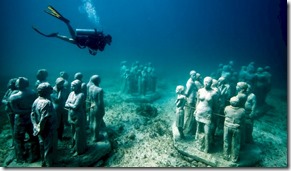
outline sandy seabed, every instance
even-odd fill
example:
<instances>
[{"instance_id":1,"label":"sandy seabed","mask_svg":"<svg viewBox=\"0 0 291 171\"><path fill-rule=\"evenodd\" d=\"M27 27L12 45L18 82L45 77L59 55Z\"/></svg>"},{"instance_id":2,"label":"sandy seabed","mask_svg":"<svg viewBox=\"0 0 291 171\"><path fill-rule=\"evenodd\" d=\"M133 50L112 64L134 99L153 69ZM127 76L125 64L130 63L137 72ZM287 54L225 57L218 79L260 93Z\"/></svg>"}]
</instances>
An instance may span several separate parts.
<instances>
[{"instance_id":1,"label":"sandy seabed","mask_svg":"<svg viewBox=\"0 0 291 171\"><path fill-rule=\"evenodd\" d=\"M170 78L164 78L159 81L157 89L161 94L161 98L149 104L157 109L157 116L145 116L137 114L137 110L142 104L138 103L126 102L119 96L119 84L114 80L104 80L101 85L105 92L104 98L106 105L106 112L104 119L108 129L109 136L111 140L113 149L111 153L107 155L93 167L111 167L115 168L126 167L140 167L138 168L148 167L210 167L205 164L185 157L178 153L173 147L173 143L171 126L173 122L175 114L175 105L174 103L176 98L175 89L178 80ZM266 101L271 107L269 111L263 116L255 120L254 125L253 137L255 142L262 151L262 159L255 167L264 167L279 168L288 166L288 117L287 90L273 88L267 97ZM8 121L2 106L0 112L1 118L0 123L0 164L2 166L10 150L8 148L11 143L11 136ZM60 151L67 147L67 145L60 144ZM6 90L2 88L2 92Z\"/></svg>"}]
</instances>

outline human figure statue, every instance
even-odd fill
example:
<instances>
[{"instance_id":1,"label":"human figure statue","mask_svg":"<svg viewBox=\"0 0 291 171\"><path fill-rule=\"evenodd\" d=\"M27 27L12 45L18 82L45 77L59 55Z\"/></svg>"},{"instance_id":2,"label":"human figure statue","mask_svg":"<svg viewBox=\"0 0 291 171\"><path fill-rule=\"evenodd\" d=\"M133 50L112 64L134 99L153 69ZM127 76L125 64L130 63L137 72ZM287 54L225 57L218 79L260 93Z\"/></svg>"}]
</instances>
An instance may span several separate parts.
<instances>
[{"instance_id":1,"label":"human figure statue","mask_svg":"<svg viewBox=\"0 0 291 171\"><path fill-rule=\"evenodd\" d=\"M228 104L229 106L229 100L231 95L231 91L230 86L227 81L224 77L220 77L218 80L217 84L217 88L218 88L220 93L219 102L219 110L218 114L222 115L220 116L218 116L217 119L217 129L216 131L217 135L222 135L223 133L224 117L224 109Z\"/></svg>"},{"instance_id":2,"label":"human figure statue","mask_svg":"<svg viewBox=\"0 0 291 171\"><path fill-rule=\"evenodd\" d=\"M226 107L224 111L225 115L224 128L223 145L223 149L224 159L234 162L238 162L239 160L239 154L241 147L241 132L244 131L242 125L244 125L245 119L245 112L244 108L240 107L239 104L239 100L237 96L235 96L230 99L230 105Z\"/></svg>"},{"instance_id":3,"label":"human figure statue","mask_svg":"<svg viewBox=\"0 0 291 171\"><path fill-rule=\"evenodd\" d=\"M64 86L65 81L62 77L58 77L55 82L55 86L53 88L51 95L51 101L53 105L54 109L56 113L57 119L57 135L58 139L62 141L63 139L63 135L65 124L66 118L67 120L66 114L67 116L67 110L65 110L65 103L67 99L67 91Z\"/></svg>"},{"instance_id":4,"label":"human figure statue","mask_svg":"<svg viewBox=\"0 0 291 171\"><path fill-rule=\"evenodd\" d=\"M85 96L81 89L82 82L79 80L74 80L71 84L71 88L72 92L70 93L68 98L65 104L65 108L69 111L68 114L68 120L71 125L72 134L73 136L72 149L73 156L76 156L82 154L86 151L87 146L86 133L85 128L86 128L85 124L86 120L86 115L84 110Z\"/></svg>"},{"instance_id":5,"label":"human figure statue","mask_svg":"<svg viewBox=\"0 0 291 171\"><path fill-rule=\"evenodd\" d=\"M149 83L150 81L149 86L149 91L154 93L155 91L156 93L157 80L157 76L155 70L155 69L156 68L152 67L149 73L149 79L150 79Z\"/></svg>"},{"instance_id":6,"label":"human figure statue","mask_svg":"<svg viewBox=\"0 0 291 171\"><path fill-rule=\"evenodd\" d=\"M37 72L36 76L37 80L35 83L35 88L37 88L39 84L43 82L47 82L48 72L46 69L39 69Z\"/></svg>"},{"instance_id":7,"label":"human figure statue","mask_svg":"<svg viewBox=\"0 0 291 171\"><path fill-rule=\"evenodd\" d=\"M7 115L9 121L10 127L12 138L12 145L11 143L10 148L13 148L14 146L14 122L15 114L13 112L9 103L9 100L10 96L18 92L18 91L15 84L16 84L16 82L17 78L14 78L10 79L7 85L7 89L8 88L4 95L2 99L2 104L6 105L5 106L5 111Z\"/></svg>"},{"instance_id":8,"label":"human figure statue","mask_svg":"<svg viewBox=\"0 0 291 171\"><path fill-rule=\"evenodd\" d=\"M184 109L186 102L187 104L187 99L185 95L184 94L184 86L180 85L179 84L176 88L176 90L177 98L175 102L176 106L176 115L175 120L176 126L178 129L180 136L180 138L184 138L183 128L184 122Z\"/></svg>"},{"instance_id":9,"label":"human figure statue","mask_svg":"<svg viewBox=\"0 0 291 171\"><path fill-rule=\"evenodd\" d=\"M232 74L231 67L228 65L224 65L222 69L221 76L219 77L223 77L227 80L230 80Z\"/></svg>"},{"instance_id":10,"label":"human figure statue","mask_svg":"<svg viewBox=\"0 0 291 171\"><path fill-rule=\"evenodd\" d=\"M254 89L255 93L257 96L257 104L258 106L262 106L266 104L266 98L270 89L270 84L271 84L269 79L270 79L269 75L266 73L262 67L258 67L256 72L255 74L257 79L255 85Z\"/></svg>"},{"instance_id":11,"label":"human figure statue","mask_svg":"<svg viewBox=\"0 0 291 171\"><path fill-rule=\"evenodd\" d=\"M239 99L239 103L240 107L244 107L245 105L245 103L247 99L247 91L249 84L245 82L238 82L236 86L236 93L237 93L236 95Z\"/></svg>"},{"instance_id":12,"label":"human figure statue","mask_svg":"<svg viewBox=\"0 0 291 171\"><path fill-rule=\"evenodd\" d=\"M120 75L122 79L123 77L123 76L128 68L127 65L127 61L122 61L120 64L121 68L120 66Z\"/></svg>"},{"instance_id":13,"label":"human figure statue","mask_svg":"<svg viewBox=\"0 0 291 171\"><path fill-rule=\"evenodd\" d=\"M238 81L240 81L245 82L246 80L247 70L247 66L241 66L241 67L238 77Z\"/></svg>"},{"instance_id":14,"label":"human figure statue","mask_svg":"<svg viewBox=\"0 0 291 171\"><path fill-rule=\"evenodd\" d=\"M132 77L129 69L128 70L127 68L122 76L121 90L121 94L122 93L128 94L130 91L131 79Z\"/></svg>"},{"instance_id":15,"label":"human figure statue","mask_svg":"<svg viewBox=\"0 0 291 171\"><path fill-rule=\"evenodd\" d=\"M212 78L210 77L205 77L203 81L204 87L198 90L197 95L197 99L195 112L194 112L197 123L197 126L196 133L195 137L197 144L196 143L198 149L207 153L210 151L211 144L213 143L213 132L212 134L213 128L213 120L212 114L217 113L218 105L218 96L217 91L215 91L212 87L211 89L212 82Z\"/></svg>"},{"instance_id":16,"label":"human figure statue","mask_svg":"<svg viewBox=\"0 0 291 171\"><path fill-rule=\"evenodd\" d=\"M185 95L187 98L187 105L185 106L184 125L183 130L184 128L184 134L189 135L195 135L196 129L196 122L194 114L196 102L196 94L198 90L198 87L197 87L195 82L197 82L196 77L196 72L195 70L191 70L190 73L190 77L187 82L186 85Z\"/></svg>"},{"instance_id":17,"label":"human figure statue","mask_svg":"<svg viewBox=\"0 0 291 171\"><path fill-rule=\"evenodd\" d=\"M90 119L89 123L91 130L93 136L92 137L93 141L97 141L100 140L100 131L106 127L105 123L103 119L103 118L105 114L105 109L103 95L103 90L100 86L100 84L101 80L99 75L93 75L90 80L91 80L93 84L90 86L88 95L90 99Z\"/></svg>"},{"instance_id":18,"label":"human figure statue","mask_svg":"<svg viewBox=\"0 0 291 171\"><path fill-rule=\"evenodd\" d=\"M256 96L255 94L251 92L251 87L250 84L247 90L247 99L245 105L246 120L245 123L245 130L243 135L244 137L244 142L242 143L250 144L248 143L253 143L253 137L252 135L254 123L254 118L256 115L256 105L257 101L256 100Z\"/></svg>"},{"instance_id":19,"label":"human figure statue","mask_svg":"<svg viewBox=\"0 0 291 171\"><path fill-rule=\"evenodd\" d=\"M9 99L11 107L12 110L15 115L14 122L14 138L15 156L17 161L19 162L23 162L25 161L27 156L30 157L28 158L29 162L33 162L35 160L39 157L38 142L38 138L33 136L33 127L31 121L30 115L32 107L32 105L37 96L36 92L29 88L29 81L27 78L23 77L19 77L16 81L15 86L16 84L16 88L20 91L12 95L11 95ZM29 136L29 140L31 147L31 148L28 153L25 149L25 136L26 132Z\"/></svg>"},{"instance_id":20,"label":"human figure statue","mask_svg":"<svg viewBox=\"0 0 291 171\"><path fill-rule=\"evenodd\" d=\"M81 81L81 90L82 92L85 96L86 98L87 94L87 87L86 83L83 82L83 74L81 72L77 72L76 74L75 72L74 79L74 80L78 80Z\"/></svg>"},{"instance_id":21,"label":"human figure statue","mask_svg":"<svg viewBox=\"0 0 291 171\"><path fill-rule=\"evenodd\" d=\"M70 91L70 84L68 80L69 78L69 74L67 72L63 71L60 72L60 77L64 79L64 89L65 87L69 95Z\"/></svg>"},{"instance_id":22,"label":"human figure statue","mask_svg":"<svg viewBox=\"0 0 291 171\"><path fill-rule=\"evenodd\" d=\"M45 82L46 83L41 83L37 88L38 93L38 97L34 102L32 106L31 119L31 121L33 125L33 135L38 137L39 142L40 146L40 154L42 163L42 167L52 167L57 156L56 157L57 147L57 119L56 112L52 103L50 99L50 94L52 93L53 89L50 85L49 83Z\"/></svg>"},{"instance_id":23,"label":"human figure statue","mask_svg":"<svg viewBox=\"0 0 291 171\"><path fill-rule=\"evenodd\" d=\"M256 80L256 75L255 62L251 62L247 65L246 70L245 77L245 81L243 82L245 82L252 86L253 87L254 87Z\"/></svg>"},{"instance_id":24,"label":"human figure statue","mask_svg":"<svg viewBox=\"0 0 291 171\"><path fill-rule=\"evenodd\" d=\"M87 114L88 116L86 107L87 93L88 95L87 89L87 85L84 81L83 83L83 74L81 72L77 72L76 74L75 72L74 79L74 80L78 80L81 81L81 91L84 95L85 96L85 100L83 106L84 110L86 114L86 118L87 118Z\"/></svg>"},{"instance_id":25,"label":"human figure statue","mask_svg":"<svg viewBox=\"0 0 291 171\"><path fill-rule=\"evenodd\" d=\"M145 96L147 92L148 82L148 74L146 70L148 69L145 67L141 70L141 72L139 78L138 84L139 84L138 86L139 94L143 96Z\"/></svg>"}]
</instances>

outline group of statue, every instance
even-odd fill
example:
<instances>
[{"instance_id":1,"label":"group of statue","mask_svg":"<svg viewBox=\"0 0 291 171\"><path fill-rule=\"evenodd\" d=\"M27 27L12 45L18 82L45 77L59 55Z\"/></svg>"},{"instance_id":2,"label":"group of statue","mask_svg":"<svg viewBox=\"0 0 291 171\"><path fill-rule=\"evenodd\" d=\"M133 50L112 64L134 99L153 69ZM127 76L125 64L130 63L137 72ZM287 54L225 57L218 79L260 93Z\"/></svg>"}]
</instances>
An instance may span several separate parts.
<instances>
[{"instance_id":1,"label":"group of statue","mask_svg":"<svg viewBox=\"0 0 291 171\"><path fill-rule=\"evenodd\" d=\"M139 60L135 62L129 67L127 66L127 62L122 60L121 65L120 71L121 81L121 93L132 95L139 95L144 96L150 93L154 93L156 90L157 82L157 78L155 73L155 69L150 62L148 64L144 65L140 64Z\"/></svg>"},{"instance_id":2,"label":"group of statue","mask_svg":"<svg viewBox=\"0 0 291 171\"><path fill-rule=\"evenodd\" d=\"M58 149L58 141L62 141L65 127L71 129L71 151L73 157L85 153L87 149L87 141L97 142L103 139L106 131L106 125L103 119L105 112L103 90L100 86L101 79L99 75L92 75L88 83L83 82L83 74L79 72L74 75L74 80L69 84L69 74L62 70L53 87L47 80L48 73L46 69L37 70L35 88L30 88L28 79L24 77L13 78L8 81L8 89L2 100L10 123L13 140L11 146L14 150L16 162L33 162L41 158L42 166L54 166ZM259 67L255 70L254 62L242 67L240 73L234 72L233 61L229 61L226 65L220 64L218 70L202 80L201 74L194 70L190 71L190 76L185 87L179 84L176 88L177 99L175 103L176 107L175 123L181 140L192 136L195 140L195 148L208 154L212 152L215 137L222 137L224 159L234 162L239 162L239 152L247 144L253 143L252 135L254 119L258 114L258 107L265 105L266 97L271 88L271 80L270 67ZM134 95L135 94L144 96L148 93L156 91L156 81L155 70L150 62L144 66L136 62L129 69L125 62L121 62L122 93Z\"/></svg>"},{"instance_id":3,"label":"group of statue","mask_svg":"<svg viewBox=\"0 0 291 171\"><path fill-rule=\"evenodd\" d=\"M71 148L72 157L85 153L87 149L87 136L86 129L90 129L90 136L93 142L99 141L103 137L101 131L105 130L106 126L103 120L105 112L103 98L103 90L100 86L101 79L99 75L95 75L91 76L90 80L87 84L82 81L83 75L79 72L75 74L74 79L70 84L68 80L69 75L65 71L60 72L60 76L56 79L54 87L47 81L48 73L47 69L39 69L36 75L37 80L35 84L35 88L30 88L28 79L24 77L13 78L8 81L8 89L2 100L9 119L13 140L11 147L15 152L15 159L19 162L33 162L39 159L42 161L42 166L54 166L57 155L58 141L62 141L65 126L70 128L72 141Z\"/></svg>"},{"instance_id":4,"label":"group of statue","mask_svg":"<svg viewBox=\"0 0 291 171\"><path fill-rule=\"evenodd\" d=\"M205 77L202 83L200 74L193 70L190 73L190 77L186 84L186 88L182 85L177 85L176 90L177 98L175 103L176 105L175 125L179 132L180 139L183 140L187 136L194 137L195 141L195 145L197 149L206 153L212 153L215 136L222 137L223 141L223 151L224 159L234 162L239 162L239 151L247 144L253 143L253 137L252 137L254 118L258 116L258 107L266 104L266 97L271 88L271 75L269 71L270 67L266 66L265 68L259 67L255 70L254 61L247 66L243 66L239 74L235 74L233 67L233 61L231 61L225 65L220 65L219 70L210 76Z\"/></svg>"}]
</instances>

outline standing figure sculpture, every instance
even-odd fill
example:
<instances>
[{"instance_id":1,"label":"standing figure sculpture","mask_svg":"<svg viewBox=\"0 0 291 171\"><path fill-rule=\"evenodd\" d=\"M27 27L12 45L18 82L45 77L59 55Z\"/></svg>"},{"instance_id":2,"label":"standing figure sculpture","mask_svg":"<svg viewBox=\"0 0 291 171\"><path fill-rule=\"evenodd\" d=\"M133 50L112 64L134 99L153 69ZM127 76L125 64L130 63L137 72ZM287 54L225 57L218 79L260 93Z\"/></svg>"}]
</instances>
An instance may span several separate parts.
<instances>
[{"instance_id":1,"label":"standing figure sculpture","mask_svg":"<svg viewBox=\"0 0 291 171\"><path fill-rule=\"evenodd\" d=\"M67 100L67 91L65 87L64 86L65 80L61 77L60 77L56 79L51 96L51 100L53 104L54 108L55 112L56 110L57 121L57 125L58 139L61 140L63 139L63 135L65 124L66 118L67 120L66 114L67 116L67 111L64 109L66 100Z\"/></svg>"},{"instance_id":2,"label":"standing figure sculpture","mask_svg":"<svg viewBox=\"0 0 291 171\"><path fill-rule=\"evenodd\" d=\"M22 162L27 158L28 156L31 163L39 157L38 144L38 138L33 136L33 126L31 122L31 118L30 116L33 102L37 98L37 94L31 89L29 87L29 82L27 78L23 77L19 77L15 83L16 87L19 91L15 94L11 95L9 99L12 111L13 111L15 115L14 122L14 138L15 154L17 161ZM29 140L31 147L30 152L27 152L25 149L26 140L25 142L25 136L26 132L29 136Z\"/></svg>"},{"instance_id":3,"label":"standing figure sculpture","mask_svg":"<svg viewBox=\"0 0 291 171\"><path fill-rule=\"evenodd\" d=\"M256 100L256 96L255 94L251 92L251 87L250 84L247 90L247 95L248 93L247 99L245 103L245 107L246 117L244 134L244 139L246 144L253 143L253 135L252 137L254 122L254 118L256 115L256 105L257 101Z\"/></svg>"},{"instance_id":4,"label":"standing figure sculpture","mask_svg":"<svg viewBox=\"0 0 291 171\"><path fill-rule=\"evenodd\" d=\"M57 147L57 131L56 133L57 125L57 118L55 110L52 103L50 99L50 94L52 93L53 89L50 85L49 83L41 83L37 88L38 93L39 97L35 100L32 106L31 119L31 121L33 125L34 136L37 136L39 141L40 147L40 154L42 162L42 166L45 167L49 167L53 166L54 160L55 162Z\"/></svg>"},{"instance_id":5,"label":"standing figure sculpture","mask_svg":"<svg viewBox=\"0 0 291 171\"><path fill-rule=\"evenodd\" d=\"M93 141L98 141L100 138L100 131L101 129L106 127L104 122L103 117L105 114L105 110L103 96L103 89L99 87L101 80L99 76L100 75L93 75L90 80L91 80L93 84L90 86L88 95L90 100L90 119L89 123L91 130L93 136L92 137Z\"/></svg>"},{"instance_id":6,"label":"standing figure sculpture","mask_svg":"<svg viewBox=\"0 0 291 171\"><path fill-rule=\"evenodd\" d=\"M11 134L12 138L12 143L10 147L11 149L14 145L14 122L15 114L13 112L9 103L9 100L10 96L18 92L18 91L15 84L17 79L18 78L14 78L10 79L7 86L8 90L6 91L4 97L3 95L2 104L6 105L5 106L5 111L7 115L10 125Z\"/></svg>"},{"instance_id":7,"label":"standing figure sculpture","mask_svg":"<svg viewBox=\"0 0 291 171\"><path fill-rule=\"evenodd\" d=\"M68 98L65 104L65 108L69 111L68 114L68 120L71 125L73 139L72 146L73 150L71 151L74 153L73 156L79 155L85 152L87 147L86 133L85 128L86 118L85 109L84 111L85 96L82 92L81 90L81 86L82 82L79 80L74 80L71 84L71 88L72 92L70 93Z\"/></svg>"},{"instance_id":8,"label":"standing figure sculpture","mask_svg":"<svg viewBox=\"0 0 291 171\"><path fill-rule=\"evenodd\" d=\"M202 88L197 86L195 82L197 82L196 77L196 71L192 70L190 72L190 77L187 82L186 85L185 96L186 94L187 100L187 106L185 107L184 126L184 133L187 135L194 135L196 131L196 122L194 114L196 101L196 94L199 88Z\"/></svg>"},{"instance_id":9,"label":"standing figure sculpture","mask_svg":"<svg viewBox=\"0 0 291 171\"><path fill-rule=\"evenodd\" d=\"M177 98L175 102L176 106L176 116L175 120L176 126L178 129L180 136L180 138L184 138L183 128L184 122L184 108L187 101L187 99L185 95L184 94L184 86L180 85L176 87L176 90Z\"/></svg>"},{"instance_id":10,"label":"standing figure sculpture","mask_svg":"<svg viewBox=\"0 0 291 171\"><path fill-rule=\"evenodd\" d=\"M224 140L223 149L224 159L229 160L233 162L237 162L239 159L239 154L241 147L241 134L244 130L242 125L244 125L245 119L245 112L244 108L240 107L239 104L239 100L237 96L235 96L230 99L230 105L226 107L224 111L225 115L224 128Z\"/></svg>"},{"instance_id":11,"label":"standing figure sculpture","mask_svg":"<svg viewBox=\"0 0 291 171\"><path fill-rule=\"evenodd\" d=\"M43 82L47 82L48 72L46 69L39 69L37 72L36 76L37 80L35 83L35 88L37 88L39 84Z\"/></svg>"},{"instance_id":12,"label":"standing figure sculpture","mask_svg":"<svg viewBox=\"0 0 291 171\"><path fill-rule=\"evenodd\" d=\"M218 96L217 91L215 91L212 87L211 89L212 82L212 78L210 77L205 77L204 80L204 87L198 90L197 95L197 99L195 112L194 113L196 118L197 124L197 126L195 138L197 143L197 147L198 149L207 153L211 150L210 149L213 139L213 132L212 134L213 128L213 120L212 114L217 113L218 105Z\"/></svg>"}]
</instances>

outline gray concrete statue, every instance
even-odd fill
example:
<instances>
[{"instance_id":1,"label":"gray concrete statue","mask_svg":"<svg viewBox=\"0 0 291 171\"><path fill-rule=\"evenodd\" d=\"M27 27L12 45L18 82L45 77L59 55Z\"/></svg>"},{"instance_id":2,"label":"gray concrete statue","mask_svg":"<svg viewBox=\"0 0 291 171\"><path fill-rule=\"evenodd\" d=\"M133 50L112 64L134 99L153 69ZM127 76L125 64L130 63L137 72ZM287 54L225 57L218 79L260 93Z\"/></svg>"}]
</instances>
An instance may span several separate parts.
<instances>
[{"instance_id":1,"label":"gray concrete statue","mask_svg":"<svg viewBox=\"0 0 291 171\"><path fill-rule=\"evenodd\" d=\"M39 142L40 146L40 154L43 168L44 167L52 167L57 156L56 157L57 147L57 117L56 112L52 103L50 99L50 94L52 93L53 89L50 85L49 83L40 83L37 89L39 97L35 100L32 106L31 119L31 121L33 125L33 135L38 137Z\"/></svg>"},{"instance_id":2,"label":"gray concrete statue","mask_svg":"<svg viewBox=\"0 0 291 171\"><path fill-rule=\"evenodd\" d=\"M175 124L179 132L180 136L180 138L184 138L183 128L184 122L184 108L187 101L187 99L185 95L184 94L184 86L180 85L176 87L176 90L177 98L175 102L176 106L176 111Z\"/></svg>"},{"instance_id":3,"label":"gray concrete statue","mask_svg":"<svg viewBox=\"0 0 291 171\"><path fill-rule=\"evenodd\" d=\"M16 82L17 78L14 78L10 79L7 85L7 89L8 88L4 95L2 99L2 104L6 105L5 106L5 111L7 115L10 125L11 134L12 138L12 145L11 143L10 148L14 147L14 121L15 115L12 110L11 105L10 107L9 100L10 96L18 92L18 91L15 84L16 84Z\"/></svg>"},{"instance_id":4,"label":"gray concrete statue","mask_svg":"<svg viewBox=\"0 0 291 171\"><path fill-rule=\"evenodd\" d=\"M31 162L35 160L39 157L38 145L38 141L37 137L33 136L33 127L32 125L30 116L32 105L37 96L36 92L29 88L29 81L27 78L23 77L19 77L16 81L15 86L16 84L16 88L20 91L12 95L11 95L9 99L11 107L12 110L15 115L14 122L14 140L15 152L15 156L18 162L23 162L26 160L26 156L31 157L31 158L27 159ZM31 149L27 149L29 150L29 152L25 150L25 136L26 132L29 136L30 143L31 145Z\"/></svg>"},{"instance_id":5,"label":"gray concrete statue","mask_svg":"<svg viewBox=\"0 0 291 171\"><path fill-rule=\"evenodd\" d=\"M51 96L51 100L53 104L54 108L55 112L56 110L57 120L57 125L58 139L61 140L63 139L63 135L65 123L67 118L67 110L64 109L66 100L67 100L67 90L64 86L65 80L61 77L60 77L56 79Z\"/></svg>"},{"instance_id":6,"label":"gray concrete statue","mask_svg":"<svg viewBox=\"0 0 291 171\"><path fill-rule=\"evenodd\" d=\"M198 90L197 95L197 99L195 112L194 113L196 118L197 124L197 126L195 138L197 143L196 144L198 149L207 153L210 151L211 143L212 145L213 135L213 118L212 114L217 113L218 105L218 96L217 91L215 91L212 87L211 89L212 82L212 78L210 77L205 77L204 80L204 87Z\"/></svg>"},{"instance_id":7,"label":"gray concrete statue","mask_svg":"<svg viewBox=\"0 0 291 171\"><path fill-rule=\"evenodd\" d=\"M100 85L101 80L99 75L93 75L90 79L92 83L93 84L89 87L88 94L90 101L89 100L90 106L90 115L89 126L91 130L92 136L93 141L97 142L100 138L100 130L105 128L106 127L103 118L105 114L105 109L103 95L103 90L100 86L99 83Z\"/></svg>"},{"instance_id":8,"label":"gray concrete statue","mask_svg":"<svg viewBox=\"0 0 291 171\"><path fill-rule=\"evenodd\" d=\"M229 160L233 162L238 162L239 160L239 154L241 147L241 132L244 131L243 127L245 120L245 112L244 108L240 107L238 97L235 96L230 99L230 105L226 107L224 111L225 115L224 128L224 133L223 140L224 138L223 145L223 149L224 159Z\"/></svg>"},{"instance_id":9,"label":"gray concrete statue","mask_svg":"<svg viewBox=\"0 0 291 171\"><path fill-rule=\"evenodd\" d=\"M39 84L43 82L47 82L48 72L46 69L39 69L37 72L36 76L37 80L35 83L35 88L37 88Z\"/></svg>"},{"instance_id":10,"label":"gray concrete statue","mask_svg":"<svg viewBox=\"0 0 291 171\"><path fill-rule=\"evenodd\" d=\"M72 149L73 154L74 152L73 156L79 155L84 153L86 150L87 146L86 131L85 132L86 124L85 126L86 120L86 114L84 109L85 97L85 96L81 89L82 82L80 80L76 80L71 83L71 88L72 92L70 93L68 98L65 104L65 108L69 111L68 114L68 120L71 125L73 141L72 144L73 151Z\"/></svg>"},{"instance_id":11,"label":"gray concrete statue","mask_svg":"<svg viewBox=\"0 0 291 171\"><path fill-rule=\"evenodd\" d=\"M256 100L256 96L255 94L251 92L251 87L250 84L247 90L247 95L248 93L247 99L245 105L246 118L245 125L244 139L245 141L242 143L248 143L246 144L253 143L253 139L252 135L254 123L254 118L256 114L256 105L257 101Z\"/></svg>"},{"instance_id":12,"label":"gray concrete statue","mask_svg":"<svg viewBox=\"0 0 291 171\"><path fill-rule=\"evenodd\" d=\"M186 85L185 96L186 94L187 100L187 104L185 108L184 127L184 133L187 135L195 135L196 129L196 122L194 114L196 102L196 94L198 90L201 87L197 87L196 83L194 82L198 82L196 79L196 71L192 70L190 72L190 77L187 82Z\"/></svg>"}]
</instances>

